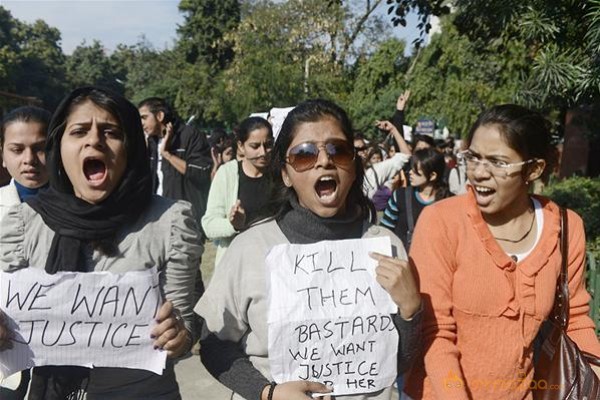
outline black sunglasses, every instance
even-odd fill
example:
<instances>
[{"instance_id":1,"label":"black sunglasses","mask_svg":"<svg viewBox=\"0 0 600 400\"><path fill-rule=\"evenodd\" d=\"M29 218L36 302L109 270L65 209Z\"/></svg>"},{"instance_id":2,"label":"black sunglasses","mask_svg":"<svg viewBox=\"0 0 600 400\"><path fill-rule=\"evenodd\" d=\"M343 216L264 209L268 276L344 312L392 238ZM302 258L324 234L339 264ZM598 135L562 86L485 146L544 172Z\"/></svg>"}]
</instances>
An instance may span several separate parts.
<instances>
[{"instance_id":1,"label":"black sunglasses","mask_svg":"<svg viewBox=\"0 0 600 400\"><path fill-rule=\"evenodd\" d=\"M319 155L321 149L325 149L327 155L336 167L342 168L346 168L352 165L355 157L355 152L353 147L347 142L343 140L332 140L322 145L318 145L312 142L307 142L299 144L290 149L285 161L297 172L303 172L312 168L317 162Z\"/></svg>"}]
</instances>

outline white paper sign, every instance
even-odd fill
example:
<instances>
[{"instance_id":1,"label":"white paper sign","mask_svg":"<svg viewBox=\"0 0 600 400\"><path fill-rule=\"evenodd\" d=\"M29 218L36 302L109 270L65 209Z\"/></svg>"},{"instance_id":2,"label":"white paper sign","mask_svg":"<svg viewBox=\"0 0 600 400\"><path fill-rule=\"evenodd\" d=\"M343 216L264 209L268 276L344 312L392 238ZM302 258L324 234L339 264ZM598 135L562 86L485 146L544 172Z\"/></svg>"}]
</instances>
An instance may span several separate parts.
<instances>
[{"instance_id":1,"label":"white paper sign","mask_svg":"<svg viewBox=\"0 0 600 400\"><path fill-rule=\"evenodd\" d=\"M307 245L277 245L268 253L266 260L269 303L268 322L268 349L271 372L276 382L303 380L318 381L333 386L335 395L369 393L391 386L396 379L398 334L389 314L397 313L397 308L386 291L376 282L375 273L377 262L368 255L370 250L391 256L391 243L388 237L381 238L328 241Z\"/></svg>"},{"instance_id":2,"label":"white paper sign","mask_svg":"<svg viewBox=\"0 0 600 400\"><path fill-rule=\"evenodd\" d=\"M9 327L14 333L13 348L0 352L0 378L33 366L54 365L69 365L89 367L117 367L143 369L162 375L167 352L154 350L150 332L155 323L154 318L159 307L162 302L156 269L115 274L104 272L79 273L71 272L61 272L51 275L40 269L26 268L12 273L0 272L0 308Z\"/></svg>"}]
</instances>

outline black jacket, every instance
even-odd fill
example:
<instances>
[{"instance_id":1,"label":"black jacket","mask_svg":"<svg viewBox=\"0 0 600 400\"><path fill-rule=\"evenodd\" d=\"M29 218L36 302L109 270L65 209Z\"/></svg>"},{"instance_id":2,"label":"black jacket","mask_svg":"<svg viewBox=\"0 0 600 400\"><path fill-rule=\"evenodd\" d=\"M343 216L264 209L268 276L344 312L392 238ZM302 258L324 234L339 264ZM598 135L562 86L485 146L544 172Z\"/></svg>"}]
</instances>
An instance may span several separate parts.
<instances>
[{"instance_id":1,"label":"black jacket","mask_svg":"<svg viewBox=\"0 0 600 400\"><path fill-rule=\"evenodd\" d=\"M210 185L210 176L212 165L212 161L210 153L210 146L205 135L180 121L175 123L173 136L169 145L169 152L180 158L186 162L186 172L182 174L166 160L162 162L163 184L163 196L169 198L177 200L185 200L191 203L199 229L202 230L200 221L206 210L206 206ZM156 164L152 167L156 169Z\"/></svg>"}]
</instances>

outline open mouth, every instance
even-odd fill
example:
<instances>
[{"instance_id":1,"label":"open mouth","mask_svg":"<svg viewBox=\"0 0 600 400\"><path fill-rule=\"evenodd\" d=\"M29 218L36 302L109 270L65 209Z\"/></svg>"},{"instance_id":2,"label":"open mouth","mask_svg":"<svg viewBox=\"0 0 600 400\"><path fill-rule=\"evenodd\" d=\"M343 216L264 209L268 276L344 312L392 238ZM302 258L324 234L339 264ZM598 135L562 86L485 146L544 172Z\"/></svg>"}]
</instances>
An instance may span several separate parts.
<instances>
[{"instance_id":1,"label":"open mouth","mask_svg":"<svg viewBox=\"0 0 600 400\"><path fill-rule=\"evenodd\" d=\"M480 205L484 205L489 204L489 203L493 197L496 192L496 190L487 187L479 186L474 186L474 188L477 200Z\"/></svg>"},{"instance_id":2,"label":"open mouth","mask_svg":"<svg viewBox=\"0 0 600 400\"><path fill-rule=\"evenodd\" d=\"M315 186L315 190L319 198L323 200L328 200L332 199L335 195L337 187L337 182L333 177L329 176L323 176L316 182Z\"/></svg>"},{"instance_id":3,"label":"open mouth","mask_svg":"<svg viewBox=\"0 0 600 400\"><path fill-rule=\"evenodd\" d=\"M83 169L84 174L87 180L93 183L99 183L103 181L106 175L106 167L105 163L101 160L97 159L90 159L92 158L84 160Z\"/></svg>"}]
</instances>

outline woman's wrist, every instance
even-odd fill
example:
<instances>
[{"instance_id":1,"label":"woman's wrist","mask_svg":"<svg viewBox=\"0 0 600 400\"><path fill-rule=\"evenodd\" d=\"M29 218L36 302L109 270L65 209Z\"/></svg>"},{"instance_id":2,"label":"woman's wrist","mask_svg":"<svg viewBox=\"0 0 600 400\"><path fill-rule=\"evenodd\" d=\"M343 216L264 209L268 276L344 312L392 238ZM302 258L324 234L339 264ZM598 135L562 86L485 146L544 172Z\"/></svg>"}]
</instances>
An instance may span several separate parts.
<instances>
[{"instance_id":1,"label":"woman's wrist","mask_svg":"<svg viewBox=\"0 0 600 400\"><path fill-rule=\"evenodd\" d=\"M264 386L264 387L261 393L260 400L273 400L274 390L275 390L276 382L273 381Z\"/></svg>"}]
</instances>

